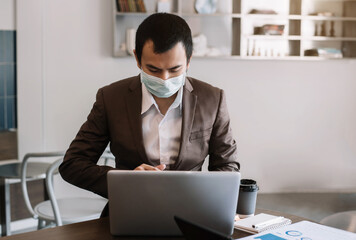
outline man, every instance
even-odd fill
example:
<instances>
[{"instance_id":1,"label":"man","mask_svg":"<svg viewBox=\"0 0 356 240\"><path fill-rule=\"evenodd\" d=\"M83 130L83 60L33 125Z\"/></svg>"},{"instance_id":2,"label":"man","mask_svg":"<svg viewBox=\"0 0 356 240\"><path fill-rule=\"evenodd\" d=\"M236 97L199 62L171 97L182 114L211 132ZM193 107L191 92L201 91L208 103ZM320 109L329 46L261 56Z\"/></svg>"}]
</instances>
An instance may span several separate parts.
<instances>
[{"instance_id":1,"label":"man","mask_svg":"<svg viewBox=\"0 0 356 240\"><path fill-rule=\"evenodd\" d=\"M115 155L116 169L135 170L200 170L207 155L209 155L209 170L216 171L239 171L236 153L236 144L232 136L224 92L219 89L198 80L186 76L192 54L192 38L190 28L183 19L173 14L159 13L150 16L143 21L137 31L136 36L135 55L138 67L141 71L140 75L122 80L99 89L95 102L86 122L82 126L69 148L59 169L62 176L68 182L107 198L107 172L113 168L106 166L98 166L96 164L109 142L111 151Z\"/></svg>"}]
</instances>

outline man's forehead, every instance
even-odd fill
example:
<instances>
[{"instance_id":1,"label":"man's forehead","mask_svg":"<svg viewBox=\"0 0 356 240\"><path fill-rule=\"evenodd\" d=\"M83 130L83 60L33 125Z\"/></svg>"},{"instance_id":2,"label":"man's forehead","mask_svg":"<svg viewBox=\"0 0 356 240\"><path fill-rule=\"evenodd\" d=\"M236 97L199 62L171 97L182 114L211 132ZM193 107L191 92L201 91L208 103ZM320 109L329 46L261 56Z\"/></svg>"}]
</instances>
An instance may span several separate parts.
<instances>
[{"instance_id":1,"label":"man's forehead","mask_svg":"<svg viewBox=\"0 0 356 240\"><path fill-rule=\"evenodd\" d=\"M166 52L158 53L156 53L155 49L155 45L153 41L150 39L149 39L147 40L146 41L143 46L143 52L146 48L146 50L150 50L151 51L155 54L162 54ZM171 50L176 47L182 48L182 51L183 49L185 54L185 51L183 43L180 41L179 40L176 44L166 51L167 52Z\"/></svg>"},{"instance_id":2,"label":"man's forehead","mask_svg":"<svg viewBox=\"0 0 356 240\"><path fill-rule=\"evenodd\" d=\"M179 42L174 46L170 49L165 52L161 53L155 53L154 50L154 45L152 41L147 41L144 46L141 59L142 59L142 64L146 65L147 66L153 66L160 69L164 68L166 69L173 68L179 65L185 65L186 63L186 53L184 48L181 42Z\"/></svg>"}]
</instances>

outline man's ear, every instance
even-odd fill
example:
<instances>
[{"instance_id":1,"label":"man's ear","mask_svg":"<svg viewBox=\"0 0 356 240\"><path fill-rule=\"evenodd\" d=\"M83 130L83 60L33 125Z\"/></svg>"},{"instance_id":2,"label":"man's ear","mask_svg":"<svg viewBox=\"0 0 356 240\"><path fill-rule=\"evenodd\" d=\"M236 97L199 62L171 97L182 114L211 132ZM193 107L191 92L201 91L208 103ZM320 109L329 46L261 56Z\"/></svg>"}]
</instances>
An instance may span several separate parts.
<instances>
[{"instance_id":1,"label":"man's ear","mask_svg":"<svg viewBox=\"0 0 356 240\"><path fill-rule=\"evenodd\" d=\"M140 69L141 69L141 65L139 60L138 59L135 49L133 49L133 52L137 63L137 67Z\"/></svg>"},{"instance_id":2,"label":"man's ear","mask_svg":"<svg viewBox=\"0 0 356 240\"><path fill-rule=\"evenodd\" d=\"M192 59L192 56L188 59L187 64L186 70L188 71L191 59Z\"/></svg>"}]
</instances>

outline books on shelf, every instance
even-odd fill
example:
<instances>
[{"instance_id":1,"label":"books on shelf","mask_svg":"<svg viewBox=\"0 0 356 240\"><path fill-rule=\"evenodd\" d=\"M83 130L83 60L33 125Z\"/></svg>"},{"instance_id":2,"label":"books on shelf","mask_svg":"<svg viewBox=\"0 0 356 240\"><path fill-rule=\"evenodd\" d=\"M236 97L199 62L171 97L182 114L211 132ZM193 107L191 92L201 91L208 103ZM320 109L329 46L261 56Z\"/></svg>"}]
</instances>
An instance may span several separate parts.
<instances>
[{"instance_id":1,"label":"books on shelf","mask_svg":"<svg viewBox=\"0 0 356 240\"><path fill-rule=\"evenodd\" d=\"M116 0L117 6L117 11L120 12L146 12L146 9L145 4L143 0Z\"/></svg>"},{"instance_id":2,"label":"books on shelf","mask_svg":"<svg viewBox=\"0 0 356 240\"><path fill-rule=\"evenodd\" d=\"M254 234L274 229L285 226L291 224L291 220L282 216L276 216L268 214L262 213L261 213L254 216L239 220L235 222L234 227L239 230L247 232Z\"/></svg>"}]
</instances>

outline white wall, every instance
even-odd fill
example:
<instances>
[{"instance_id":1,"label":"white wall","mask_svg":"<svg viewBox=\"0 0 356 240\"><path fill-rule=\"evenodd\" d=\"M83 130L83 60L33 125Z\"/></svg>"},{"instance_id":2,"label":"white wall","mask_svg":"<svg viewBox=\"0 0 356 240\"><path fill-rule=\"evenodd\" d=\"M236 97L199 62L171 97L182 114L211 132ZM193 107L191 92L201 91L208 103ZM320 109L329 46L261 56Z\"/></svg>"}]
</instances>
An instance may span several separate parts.
<instances>
[{"instance_id":1,"label":"white wall","mask_svg":"<svg viewBox=\"0 0 356 240\"><path fill-rule=\"evenodd\" d=\"M239 155L243 177L256 178L263 192L306 191L335 191L356 190L356 60L320 61L264 61L193 59L189 74L226 90L233 130L239 145ZM86 118L94 101L97 89L116 80L139 73L133 58L112 59L112 35L111 0L51 0L18 0L17 7L18 37L18 115L19 150L20 157L30 151L42 151L65 150Z\"/></svg>"},{"instance_id":2,"label":"white wall","mask_svg":"<svg viewBox=\"0 0 356 240\"><path fill-rule=\"evenodd\" d=\"M15 0L1 0L0 3L0 30L15 30Z\"/></svg>"}]
</instances>

